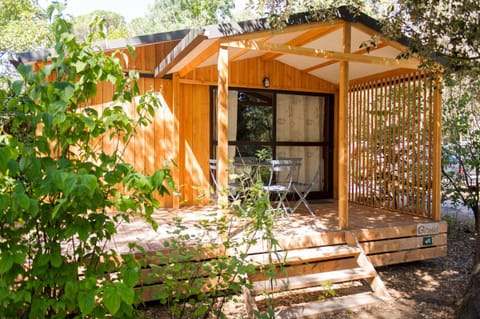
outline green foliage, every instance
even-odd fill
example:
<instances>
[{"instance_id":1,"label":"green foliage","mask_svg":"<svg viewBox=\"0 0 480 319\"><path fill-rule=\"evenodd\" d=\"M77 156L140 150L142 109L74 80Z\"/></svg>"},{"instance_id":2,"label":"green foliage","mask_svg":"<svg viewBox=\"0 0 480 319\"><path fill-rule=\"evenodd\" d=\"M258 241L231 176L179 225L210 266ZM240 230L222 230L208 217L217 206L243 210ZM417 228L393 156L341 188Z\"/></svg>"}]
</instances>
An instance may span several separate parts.
<instances>
[{"instance_id":1,"label":"green foliage","mask_svg":"<svg viewBox=\"0 0 480 319\"><path fill-rule=\"evenodd\" d=\"M5 318L75 318L134 317L133 304L138 301L133 288L138 280L140 266L133 257L125 256L119 262L115 252L106 250L105 246L116 232L116 223L138 215L153 223L150 217L154 207L158 205L155 194L165 194L173 183L168 168L156 172L153 176L143 176L123 160L122 153L138 126L148 124L158 103L152 94L141 97L136 110L136 121L129 117L124 110L125 103L130 103L139 93L135 74L125 76L121 66L121 55L106 56L87 43L78 43L71 32L71 23L55 15L52 26L55 31L55 48L57 55L51 57L51 63L36 72L29 67L20 65L21 79L9 83L7 87L0 90L0 296L0 310ZM103 82L111 82L115 89L111 102L101 114L96 110L85 106L96 93L97 84ZM114 149L108 153L101 150L102 140L112 143Z\"/></svg>"},{"instance_id":2,"label":"green foliage","mask_svg":"<svg viewBox=\"0 0 480 319\"><path fill-rule=\"evenodd\" d=\"M46 47L52 43L52 34L48 20L46 15L36 1L28 0L0 0L0 50L9 50L17 52L25 51L42 47Z\"/></svg>"},{"instance_id":3,"label":"green foliage","mask_svg":"<svg viewBox=\"0 0 480 319\"><path fill-rule=\"evenodd\" d=\"M202 26L210 24L226 22L231 21L231 11L234 6L234 1L230 0L215 1L211 0L156 0L152 6L150 11L143 21L138 19L133 21L129 28L140 34L175 30Z\"/></svg>"},{"instance_id":4,"label":"green foliage","mask_svg":"<svg viewBox=\"0 0 480 319\"><path fill-rule=\"evenodd\" d=\"M319 300L324 300L330 297L335 297L337 294L333 286L333 283L329 281L329 282L326 283L322 285L323 291L322 289L322 293L319 297L318 296Z\"/></svg>"},{"instance_id":5,"label":"green foliage","mask_svg":"<svg viewBox=\"0 0 480 319\"><path fill-rule=\"evenodd\" d=\"M129 36L127 32L127 27L125 19L122 15L114 12L102 10L96 10L88 14L77 16L73 18L73 27L74 33L78 39L83 41L87 39L87 35L91 34L91 27L98 25L94 22L98 19L104 20L101 25L103 28L102 32L104 33L106 39L112 39L125 38Z\"/></svg>"},{"instance_id":6,"label":"green foliage","mask_svg":"<svg viewBox=\"0 0 480 319\"><path fill-rule=\"evenodd\" d=\"M269 197L261 185L250 180L250 185L242 190L242 200L228 203L219 208L226 214L220 214L216 211L194 225L187 226L181 219L175 220L176 226L164 244L165 250L155 256L155 264L148 264L145 258L144 265L153 269L153 275L147 283L155 283L157 288L152 296L166 306L172 318L225 318L224 307L226 302L237 299L244 289L251 289L252 285L248 278L252 273L263 272L266 278L274 280L276 273L273 263L266 266L253 264L248 258L248 253L253 246L261 243L270 249L270 260L274 260L278 244L273 233L274 224L279 212L271 207ZM273 308L263 313L257 313L258 318L274 318Z\"/></svg>"},{"instance_id":7,"label":"green foliage","mask_svg":"<svg viewBox=\"0 0 480 319\"><path fill-rule=\"evenodd\" d=\"M478 13L480 9L479 1L472 0L456 1L444 0L431 0L425 1L403 0L394 5L390 5L388 14L385 18L387 34L398 38L401 34L409 36L411 53L415 53L423 57L429 58L434 55L443 59L446 72L456 73L460 71L475 74L479 72L480 54L480 33L478 29Z\"/></svg>"},{"instance_id":8,"label":"green foliage","mask_svg":"<svg viewBox=\"0 0 480 319\"><path fill-rule=\"evenodd\" d=\"M444 108L443 117L443 131L445 138L445 144L442 150L443 195L443 199L455 204L459 204L470 208L475 216L476 225L476 229L480 231L480 115L480 106L479 102L480 82L469 78L460 81L455 78L451 78L447 84L454 84L445 90Z\"/></svg>"},{"instance_id":9,"label":"green foliage","mask_svg":"<svg viewBox=\"0 0 480 319\"><path fill-rule=\"evenodd\" d=\"M442 220L447 222L448 226L448 237L455 240L461 237L463 233L475 233L475 227L474 223L470 220L466 220L459 216L455 213L451 214L447 214L442 216Z\"/></svg>"}]
</instances>

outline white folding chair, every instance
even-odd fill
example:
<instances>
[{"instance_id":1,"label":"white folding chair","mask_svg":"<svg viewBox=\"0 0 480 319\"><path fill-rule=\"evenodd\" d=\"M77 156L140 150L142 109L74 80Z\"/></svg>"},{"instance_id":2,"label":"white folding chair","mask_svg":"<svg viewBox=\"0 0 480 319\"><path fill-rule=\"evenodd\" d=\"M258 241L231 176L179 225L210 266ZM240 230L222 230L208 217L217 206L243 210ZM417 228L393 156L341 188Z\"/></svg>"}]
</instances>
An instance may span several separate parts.
<instances>
[{"instance_id":1,"label":"white folding chair","mask_svg":"<svg viewBox=\"0 0 480 319\"><path fill-rule=\"evenodd\" d=\"M229 182L227 186L228 198L233 201L239 199L242 189L240 184L235 182ZM209 159L209 165L211 178L214 184L216 193L220 192L219 186L217 182L216 176L217 168L217 160L215 159Z\"/></svg>"},{"instance_id":2,"label":"white folding chair","mask_svg":"<svg viewBox=\"0 0 480 319\"><path fill-rule=\"evenodd\" d=\"M288 203L287 199L287 195L291 190L293 180L293 176L295 172L296 164L293 160L282 159L280 160L271 160L270 173L268 184L263 187L271 196L272 202L278 203L276 205L277 210L281 207L284 212L288 214L291 210Z\"/></svg>"},{"instance_id":3,"label":"white folding chair","mask_svg":"<svg viewBox=\"0 0 480 319\"><path fill-rule=\"evenodd\" d=\"M317 169L317 171L310 183L303 183L296 181L292 182L292 187L293 191L297 194L299 198L292 209L292 213L293 212L302 204L307 208L311 215L315 217L315 215L314 211L308 202L306 198L307 196L318 182L319 181L320 173L320 169Z\"/></svg>"}]
</instances>

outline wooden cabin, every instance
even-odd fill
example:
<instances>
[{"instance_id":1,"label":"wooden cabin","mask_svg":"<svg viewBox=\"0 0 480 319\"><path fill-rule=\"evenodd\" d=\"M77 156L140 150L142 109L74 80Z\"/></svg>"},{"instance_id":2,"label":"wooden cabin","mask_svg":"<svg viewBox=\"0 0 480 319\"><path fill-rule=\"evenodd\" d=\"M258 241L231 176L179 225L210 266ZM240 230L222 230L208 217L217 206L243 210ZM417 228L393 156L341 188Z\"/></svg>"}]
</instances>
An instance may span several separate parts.
<instances>
[{"instance_id":1,"label":"wooden cabin","mask_svg":"<svg viewBox=\"0 0 480 319\"><path fill-rule=\"evenodd\" d=\"M439 74L427 73L419 69L419 59L397 59L398 55L407 49L406 43L387 40L382 36L379 23L364 14L353 15L346 7L341 7L333 18L326 21L318 21L308 14L298 14L290 18L283 29L275 29L264 20L205 26L197 29L177 31L106 42L104 46L106 52L133 46L137 55L128 62L128 69L139 72L141 89L157 91L163 102L152 126L139 132L127 153L127 159L141 171L148 173L163 166L165 161L174 160L179 166L171 171L182 195L162 198L162 206L177 209L208 205L208 190L210 186L209 158L219 159L218 182L225 186L228 178L226 170L228 159L239 155L252 157L258 149L268 149L274 157L299 157L303 159L300 177L309 179L319 168L322 174L309 199L315 207L318 220L324 222L323 230L313 230L300 240L280 240L286 250L312 247L349 242L349 232L353 232L373 264L377 266L444 256L446 252L446 224L440 220L441 139L441 78ZM111 87L103 83L92 106L110 102ZM36 57L25 55L22 62L41 64ZM376 45L367 49L361 45L373 38L377 39Z\"/></svg>"}]
</instances>

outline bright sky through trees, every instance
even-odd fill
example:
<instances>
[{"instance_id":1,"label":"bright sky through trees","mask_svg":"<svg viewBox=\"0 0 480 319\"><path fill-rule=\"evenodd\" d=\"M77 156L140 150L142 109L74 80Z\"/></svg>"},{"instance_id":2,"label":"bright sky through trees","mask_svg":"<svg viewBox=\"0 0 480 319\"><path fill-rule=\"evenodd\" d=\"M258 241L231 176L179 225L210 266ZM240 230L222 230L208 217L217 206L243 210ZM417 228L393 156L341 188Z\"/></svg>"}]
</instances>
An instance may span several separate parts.
<instances>
[{"instance_id":1,"label":"bright sky through trees","mask_svg":"<svg viewBox=\"0 0 480 319\"><path fill-rule=\"evenodd\" d=\"M148 6L153 4L154 0L79 0L67 0L67 6L66 13L76 16L87 14L96 10L101 10L112 11L120 14L125 17L126 21L131 21L133 18L145 16L148 10ZM46 6L52 1L46 0L41 0L40 2L42 6Z\"/></svg>"},{"instance_id":2,"label":"bright sky through trees","mask_svg":"<svg viewBox=\"0 0 480 319\"><path fill-rule=\"evenodd\" d=\"M112 11L120 14L125 17L126 21L128 22L137 17L142 17L146 15L149 7L156 1L154 0L83 0L66 0L67 4L66 13L76 16L87 14L96 10L101 10ZM239 0L235 1L236 10L245 7L246 0ZM44 7L48 6L51 0L39 0L40 4Z\"/></svg>"}]
</instances>

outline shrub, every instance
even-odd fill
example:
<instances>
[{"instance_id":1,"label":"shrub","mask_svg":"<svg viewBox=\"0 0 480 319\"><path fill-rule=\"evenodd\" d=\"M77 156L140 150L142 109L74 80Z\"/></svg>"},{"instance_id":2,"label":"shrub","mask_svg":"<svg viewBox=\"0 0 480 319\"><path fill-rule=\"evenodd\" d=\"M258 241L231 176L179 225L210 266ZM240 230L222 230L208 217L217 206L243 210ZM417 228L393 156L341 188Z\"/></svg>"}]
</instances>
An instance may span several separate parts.
<instances>
[{"instance_id":1,"label":"shrub","mask_svg":"<svg viewBox=\"0 0 480 319\"><path fill-rule=\"evenodd\" d=\"M57 318L76 317L103 318L109 316L123 318L134 317L134 304L138 301L133 288L139 277L139 263L132 257L122 256L121 262L114 251L105 250L106 244L116 232L116 223L139 214L154 224L150 216L157 203L156 194L164 195L173 184L168 167L148 176L142 175L123 160L122 153L138 126L148 124L158 103L152 93L141 97L136 110L136 121L127 115L123 107L125 103L131 103L139 93L135 74L124 75L119 53L107 56L92 46L93 34L86 43L78 43L72 34L69 22L56 15L53 20L56 55L42 68L35 72L32 68L20 65L21 80L10 81L8 86L0 89L1 134L0 139L0 309L2 317L23 318ZM97 85L103 82L112 83L114 90L111 103L100 113L93 108L85 107L96 93ZM103 152L99 146L103 139L114 146L111 152ZM110 278L106 273L116 273Z\"/></svg>"}]
</instances>

